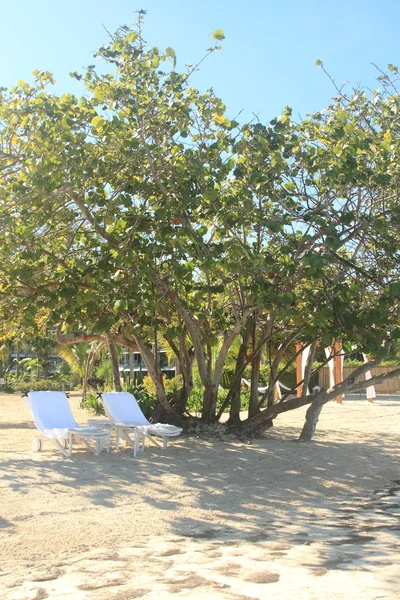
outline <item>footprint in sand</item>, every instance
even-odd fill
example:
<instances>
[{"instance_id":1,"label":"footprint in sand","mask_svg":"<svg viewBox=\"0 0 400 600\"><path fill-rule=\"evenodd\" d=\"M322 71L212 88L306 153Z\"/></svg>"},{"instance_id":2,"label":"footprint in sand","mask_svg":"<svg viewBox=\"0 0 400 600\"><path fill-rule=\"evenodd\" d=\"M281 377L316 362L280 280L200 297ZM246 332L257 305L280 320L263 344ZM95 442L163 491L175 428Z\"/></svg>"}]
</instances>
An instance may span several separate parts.
<instances>
[{"instance_id":1,"label":"footprint in sand","mask_svg":"<svg viewBox=\"0 0 400 600\"><path fill-rule=\"evenodd\" d=\"M165 557L177 555L182 554L184 554L184 551L178 548L172 548L160 553L159 554L160 557Z\"/></svg>"},{"instance_id":2,"label":"footprint in sand","mask_svg":"<svg viewBox=\"0 0 400 600\"><path fill-rule=\"evenodd\" d=\"M263 584L275 583L280 580L280 575L277 573L266 571L260 571L262 572L253 573L248 576L244 576L245 580L252 583Z\"/></svg>"}]
</instances>

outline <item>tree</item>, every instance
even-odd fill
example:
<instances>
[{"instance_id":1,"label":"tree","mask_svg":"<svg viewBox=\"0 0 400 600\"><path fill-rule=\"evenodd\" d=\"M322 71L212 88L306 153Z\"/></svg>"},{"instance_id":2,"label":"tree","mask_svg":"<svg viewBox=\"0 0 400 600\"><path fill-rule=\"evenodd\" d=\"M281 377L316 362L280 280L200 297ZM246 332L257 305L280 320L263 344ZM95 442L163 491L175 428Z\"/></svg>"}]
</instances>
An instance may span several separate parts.
<instances>
[{"instance_id":1,"label":"tree","mask_svg":"<svg viewBox=\"0 0 400 600\"><path fill-rule=\"evenodd\" d=\"M291 345L297 340L314 348L339 338L374 356L374 365L397 334L399 288L396 280L398 263L398 97L386 79L382 94L356 90L348 96L341 92L327 110L295 124L288 108L268 125L253 122L242 127L226 116L226 106L209 89L205 94L190 86L190 77L198 65L178 74L173 49L147 48L141 34L142 14L133 30L123 26L96 55L110 68L107 74L90 65L84 74L71 74L84 82L91 98L51 94L52 74L36 71L34 86L22 83L9 92L2 90L0 103L1 185L0 225L2 238L0 306L8 331L22 323L34 329L40 323L59 323L59 342L100 341L108 344L114 367L114 386L120 386L115 344L140 350L165 414L182 414L191 388L194 356L204 388L203 420L217 420L216 403L224 366L234 344L241 341L234 375L225 405L231 407L230 427L249 434L270 425L279 413L311 402L311 397L285 398L274 403L274 385L295 358ZM184 385L174 399L167 398L157 359L157 347L163 338L178 358ZM250 364L252 385L249 418L241 423L238 388L243 371ZM259 359L266 345L274 349L266 398L258 400ZM207 55L218 49L222 34L218 29ZM357 377L344 383L347 389L355 389ZM330 395L313 398L315 408ZM304 389L312 374L311 361L304 382Z\"/></svg>"}]
</instances>

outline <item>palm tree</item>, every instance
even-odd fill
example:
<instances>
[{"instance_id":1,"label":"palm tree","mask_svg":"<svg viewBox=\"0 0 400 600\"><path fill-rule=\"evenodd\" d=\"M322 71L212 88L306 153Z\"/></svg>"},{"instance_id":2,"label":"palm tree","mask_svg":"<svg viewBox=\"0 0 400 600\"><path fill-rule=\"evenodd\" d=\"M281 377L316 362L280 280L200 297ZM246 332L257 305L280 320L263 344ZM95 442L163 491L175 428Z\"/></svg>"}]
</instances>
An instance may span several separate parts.
<instances>
[{"instance_id":1,"label":"palm tree","mask_svg":"<svg viewBox=\"0 0 400 600\"><path fill-rule=\"evenodd\" d=\"M94 363L104 345L104 342L83 342L79 344L67 346L59 345L56 350L58 354L70 367L72 372L77 378L78 382L82 383L82 399L81 404L85 401L87 393L88 381L93 371Z\"/></svg>"}]
</instances>

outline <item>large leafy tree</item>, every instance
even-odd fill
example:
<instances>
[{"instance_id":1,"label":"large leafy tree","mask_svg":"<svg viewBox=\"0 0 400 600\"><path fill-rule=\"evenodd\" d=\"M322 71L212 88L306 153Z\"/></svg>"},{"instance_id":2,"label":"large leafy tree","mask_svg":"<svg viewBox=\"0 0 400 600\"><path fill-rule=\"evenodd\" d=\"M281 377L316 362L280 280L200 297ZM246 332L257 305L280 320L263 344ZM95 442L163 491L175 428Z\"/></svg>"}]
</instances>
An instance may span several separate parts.
<instances>
[{"instance_id":1,"label":"large leafy tree","mask_svg":"<svg viewBox=\"0 0 400 600\"><path fill-rule=\"evenodd\" d=\"M36 71L34 85L19 83L11 92L1 91L0 114L1 226L1 276L0 305L8 333L22 322L30 327L46 322L59 323L59 342L106 341L116 365L116 343L140 349L165 411L171 411L153 348L163 336L180 362L184 383L177 406L181 413L191 389L191 369L195 355L204 390L203 419L215 420L217 393L227 355L238 337L241 341L234 377L226 403L231 404L230 425L248 433L267 425L281 412L311 402L311 398L273 400L273 386L294 358L292 346L296 340L312 346L311 359L318 344L326 345L339 338L374 356L376 365L390 337L396 336L399 292L396 271L398 263L398 96L389 79L383 79L384 91L370 95L359 89L348 96L341 92L328 109L296 124L289 109L269 124L253 123L240 128L237 122L227 118L224 103L210 90L204 93L189 85L194 66L184 73L177 72L174 50L145 47L140 13L135 29L121 28L96 55L109 66L107 74L93 66L72 76L83 80L88 94L79 99L67 94L59 97L51 92L52 74ZM265 344L273 350L265 411L258 400L259 361ZM240 377L247 364L252 365L249 419L240 424ZM340 389L355 389L364 367ZM330 395L319 395L312 404L315 415ZM210 53L218 49L223 33L217 30ZM311 377L311 360L304 383Z\"/></svg>"},{"instance_id":2,"label":"large leafy tree","mask_svg":"<svg viewBox=\"0 0 400 600\"><path fill-rule=\"evenodd\" d=\"M188 83L191 72L180 74L175 71L175 55L170 47L163 54L156 48L146 49L141 34L141 15L135 32L121 27L108 46L101 48L98 55L111 65L115 74L99 75L91 65L83 77L92 98L79 100L67 94L59 98L47 91L53 76L37 71L35 86L22 83L8 93L4 92L1 113L3 124L3 176L6 205L3 213L4 245L7 267L3 282L4 295L13 289L13 314L24 312L25 323L34 322L40 310L49 311L52 319L73 326L82 322L96 336L128 322L136 344L151 363L140 328L159 323L160 304L168 298L177 316L177 327L186 329L196 350L200 373L205 387L205 415L211 419L215 411L216 395L226 352L241 328L243 317L237 311L221 318L221 301L208 293L207 304L211 311L218 305L219 316L230 328L213 373L209 349L220 330L212 333L210 324L197 326L198 298L193 289L197 284L200 290L215 283L211 267L214 260L208 243L212 214L208 215L204 202L212 203L217 191L232 170L233 162L229 156L235 124L224 116L225 107L211 90L202 94ZM164 396L159 374L152 369L160 399ZM216 43L207 53L214 51L223 34L217 30L214 36ZM162 69L169 60L173 68Z\"/></svg>"}]
</instances>

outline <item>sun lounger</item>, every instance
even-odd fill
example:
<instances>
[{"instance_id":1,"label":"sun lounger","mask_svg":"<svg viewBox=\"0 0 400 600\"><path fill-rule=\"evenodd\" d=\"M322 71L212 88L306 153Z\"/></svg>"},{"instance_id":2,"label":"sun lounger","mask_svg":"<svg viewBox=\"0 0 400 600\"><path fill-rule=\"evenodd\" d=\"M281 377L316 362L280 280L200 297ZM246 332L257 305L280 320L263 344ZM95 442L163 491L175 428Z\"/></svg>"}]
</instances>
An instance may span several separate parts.
<instances>
[{"instance_id":1,"label":"sun lounger","mask_svg":"<svg viewBox=\"0 0 400 600\"><path fill-rule=\"evenodd\" d=\"M95 442L95 455L98 455L105 446L109 453L111 430L104 430L94 427L82 427L77 424L72 414L65 392L49 391L28 392L28 404L31 410L34 422L38 430L47 438L51 440L62 453L65 457L70 457L72 453L72 447L73 437L80 438L90 450L90 441ZM35 438L33 441L33 450L38 451L42 448L42 438Z\"/></svg>"},{"instance_id":2,"label":"sun lounger","mask_svg":"<svg viewBox=\"0 0 400 600\"><path fill-rule=\"evenodd\" d=\"M167 447L168 439L177 436L182 432L182 428L167 424L151 424L146 418L140 408L133 394L126 392L112 392L108 393L102 393L100 397L105 409L107 416L114 421L116 433L116 450L118 451L120 437L125 440L128 444L134 448L134 456L136 456L138 450L144 448L147 437L157 444L155 437L161 437L163 441L163 448ZM134 434L134 440L130 438L129 434Z\"/></svg>"}]
</instances>

